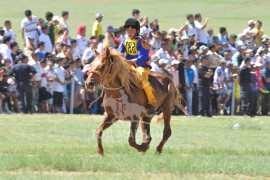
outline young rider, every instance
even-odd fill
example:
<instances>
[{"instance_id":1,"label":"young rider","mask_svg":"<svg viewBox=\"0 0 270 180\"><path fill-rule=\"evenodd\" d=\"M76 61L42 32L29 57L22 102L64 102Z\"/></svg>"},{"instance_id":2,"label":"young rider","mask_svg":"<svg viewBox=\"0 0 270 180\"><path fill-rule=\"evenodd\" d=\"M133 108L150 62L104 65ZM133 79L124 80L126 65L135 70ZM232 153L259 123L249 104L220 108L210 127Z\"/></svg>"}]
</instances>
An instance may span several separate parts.
<instances>
[{"instance_id":1,"label":"young rider","mask_svg":"<svg viewBox=\"0 0 270 180\"><path fill-rule=\"evenodd\" d=\"M133 18L130 18L126 20L124 27L127 35L127 39L121 44L118 50L123 53L125 52L126 54L126 58L130 63L135 65L136 66L136 70L140 76L140 79L142 83L143 88L146 94L148 102L149 114L152 115L155 113L155 109L154 104L156 103L156 99L154 95L154 90L148 80L148 76L150 73L151 65L150 67L149 57L148 55L150 50L150 46L143 38L139 36L140 30L140 24L137 20Z\"/></svg>"}]
</instances>

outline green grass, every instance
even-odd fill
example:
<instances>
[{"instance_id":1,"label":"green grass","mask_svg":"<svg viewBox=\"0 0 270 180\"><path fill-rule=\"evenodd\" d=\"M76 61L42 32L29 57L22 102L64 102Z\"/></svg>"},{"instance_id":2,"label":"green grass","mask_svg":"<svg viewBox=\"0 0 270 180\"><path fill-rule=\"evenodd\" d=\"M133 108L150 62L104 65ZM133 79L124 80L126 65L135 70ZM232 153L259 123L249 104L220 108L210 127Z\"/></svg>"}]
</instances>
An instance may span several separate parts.
<instances>
[{"instance_id":1,"label":"green grass","mask_svg":"<svg viewBox=\"0 0 270 180\"><path fill-rule=\"evenodd\" d=\"M155 149L162 137L163 126L152 122L151 129L153 139L148 152L141 155L128 145L128 141L130 123L120 121L104 132L103 143L106 157L100 157L97 153L95 131L103 116L79 115L1 115L0 120L0 178L7 179L87 179L91 178L100 179L134 179L138 178L151 179L175 179L180 177L186 179L218 179L245 178L263 179L270 176L270 144L269 135L270 125L269 118L265 117L248 118L238 117L191 118L173 117L172 126L172 136L164 147L162 156L155 155ZM137 136L138 143L140 143L142 135L139 129ZM233 129L233 125L237 123L240 125L239 129Z\"/></svg>"},{"instance_id":2,"label":"green grass","mask_svg":"<svg viewBox=\"0 0 270 180\"><path fill-rule=\"evenodd\" d=\"M1 0L0 3L1 8L0 15L2 22L7 19L11 20L13 23L13 28L17 36L17 40L21 45L20 23L24 15L24 11L30 8L35 16L44 18L45 12L51 11L56 15L60 16L62 10L66 10L70 11L70 17L69 22L71 26L72 37L75 37L76 29L78 25L83 24L87 26L87 36L89 37L92 30L92 25L94 21L94 16L98 11L105 15L102 24L104 31L107 26L111 24L117 27L121 26L131 15L131 9L136 8L141 9L141 18L145 15L149 17L149 19L158 18L161 30L167 30L172 27L179 28L186 20L186 15L189 13L202 13L203 19L208 16L210 20L207 28L212 27L217 35L219 27L223 26L227 27L228 33L232 33L239 34L247 26L247 22L249 19L260 20L264 23L263 28L266 34L269 33L270 25L268 22L270 4L268 1L256 0L190 0L118 0L102 0L98 1L94 0L59 0L55 1L49 0L9 0L7 1Z\"/></svg>"}]
</instances>

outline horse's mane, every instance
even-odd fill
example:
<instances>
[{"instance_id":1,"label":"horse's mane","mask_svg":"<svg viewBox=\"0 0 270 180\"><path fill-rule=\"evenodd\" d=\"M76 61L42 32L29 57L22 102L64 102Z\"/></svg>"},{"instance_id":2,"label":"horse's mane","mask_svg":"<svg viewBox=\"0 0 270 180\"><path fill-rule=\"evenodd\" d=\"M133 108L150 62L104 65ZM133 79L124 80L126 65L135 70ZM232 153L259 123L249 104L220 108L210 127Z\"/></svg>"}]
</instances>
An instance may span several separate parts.
<instances>
[{"instance_id":1,"label":"horse's mane","mask_svg":"<svg viewBox=\"0 0 270 180\"><path fill-rule=\"evenodd\" d=\"M116 78L116 77L121 81L121 85L124 85L124 89L125 89L128 95L131 95L131 89L134 91L142 89L141 81L140 80L138 74L135 69L131 68L129 64L127 63L125 58L122 55L122 54L115 50L110 50L110 54L112 57L113 63L111 72L111 76Z\"/></svg>"}]
</instances>

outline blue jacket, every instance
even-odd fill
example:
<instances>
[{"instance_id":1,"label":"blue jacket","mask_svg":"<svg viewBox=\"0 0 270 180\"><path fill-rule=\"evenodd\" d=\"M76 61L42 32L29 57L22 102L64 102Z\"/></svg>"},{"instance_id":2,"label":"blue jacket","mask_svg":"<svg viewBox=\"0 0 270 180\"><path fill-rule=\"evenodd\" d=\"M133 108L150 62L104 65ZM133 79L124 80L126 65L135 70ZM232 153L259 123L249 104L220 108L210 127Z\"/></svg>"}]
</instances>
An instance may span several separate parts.
<instances>
[{"instance_id":1,"label":"blue jacket","mask_svg":"<svg viewBox=\"0 0 270 180\"><path fill-rule=\"evenodd\" d=\"M121 43L120 47L119 47L118 51L122 53L126 52L126 59L129 60L133 59L137 59L136 64L141 67L151 68L149 60L149 56L150 46L145 40L140 37L136 37L135 39L127 39Z\"/></svg>"}]
</instances>

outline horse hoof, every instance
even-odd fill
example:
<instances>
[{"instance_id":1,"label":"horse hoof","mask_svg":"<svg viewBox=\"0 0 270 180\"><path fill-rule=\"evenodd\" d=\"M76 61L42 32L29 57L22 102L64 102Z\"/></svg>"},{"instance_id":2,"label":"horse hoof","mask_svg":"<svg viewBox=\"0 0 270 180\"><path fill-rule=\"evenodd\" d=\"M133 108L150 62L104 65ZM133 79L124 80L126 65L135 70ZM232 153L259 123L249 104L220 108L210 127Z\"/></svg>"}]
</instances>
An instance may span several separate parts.
<instances>
[{"instance_id":1,"label":"horse hoof","mask_svg":"<svg viewBox=\"0 0 270 180\"><path fill-rule=\"evenodd\" d=\"M102 156L104 156L104 154L103 150L98 150L98 154Z\"/></svg>"}]
</instances>

